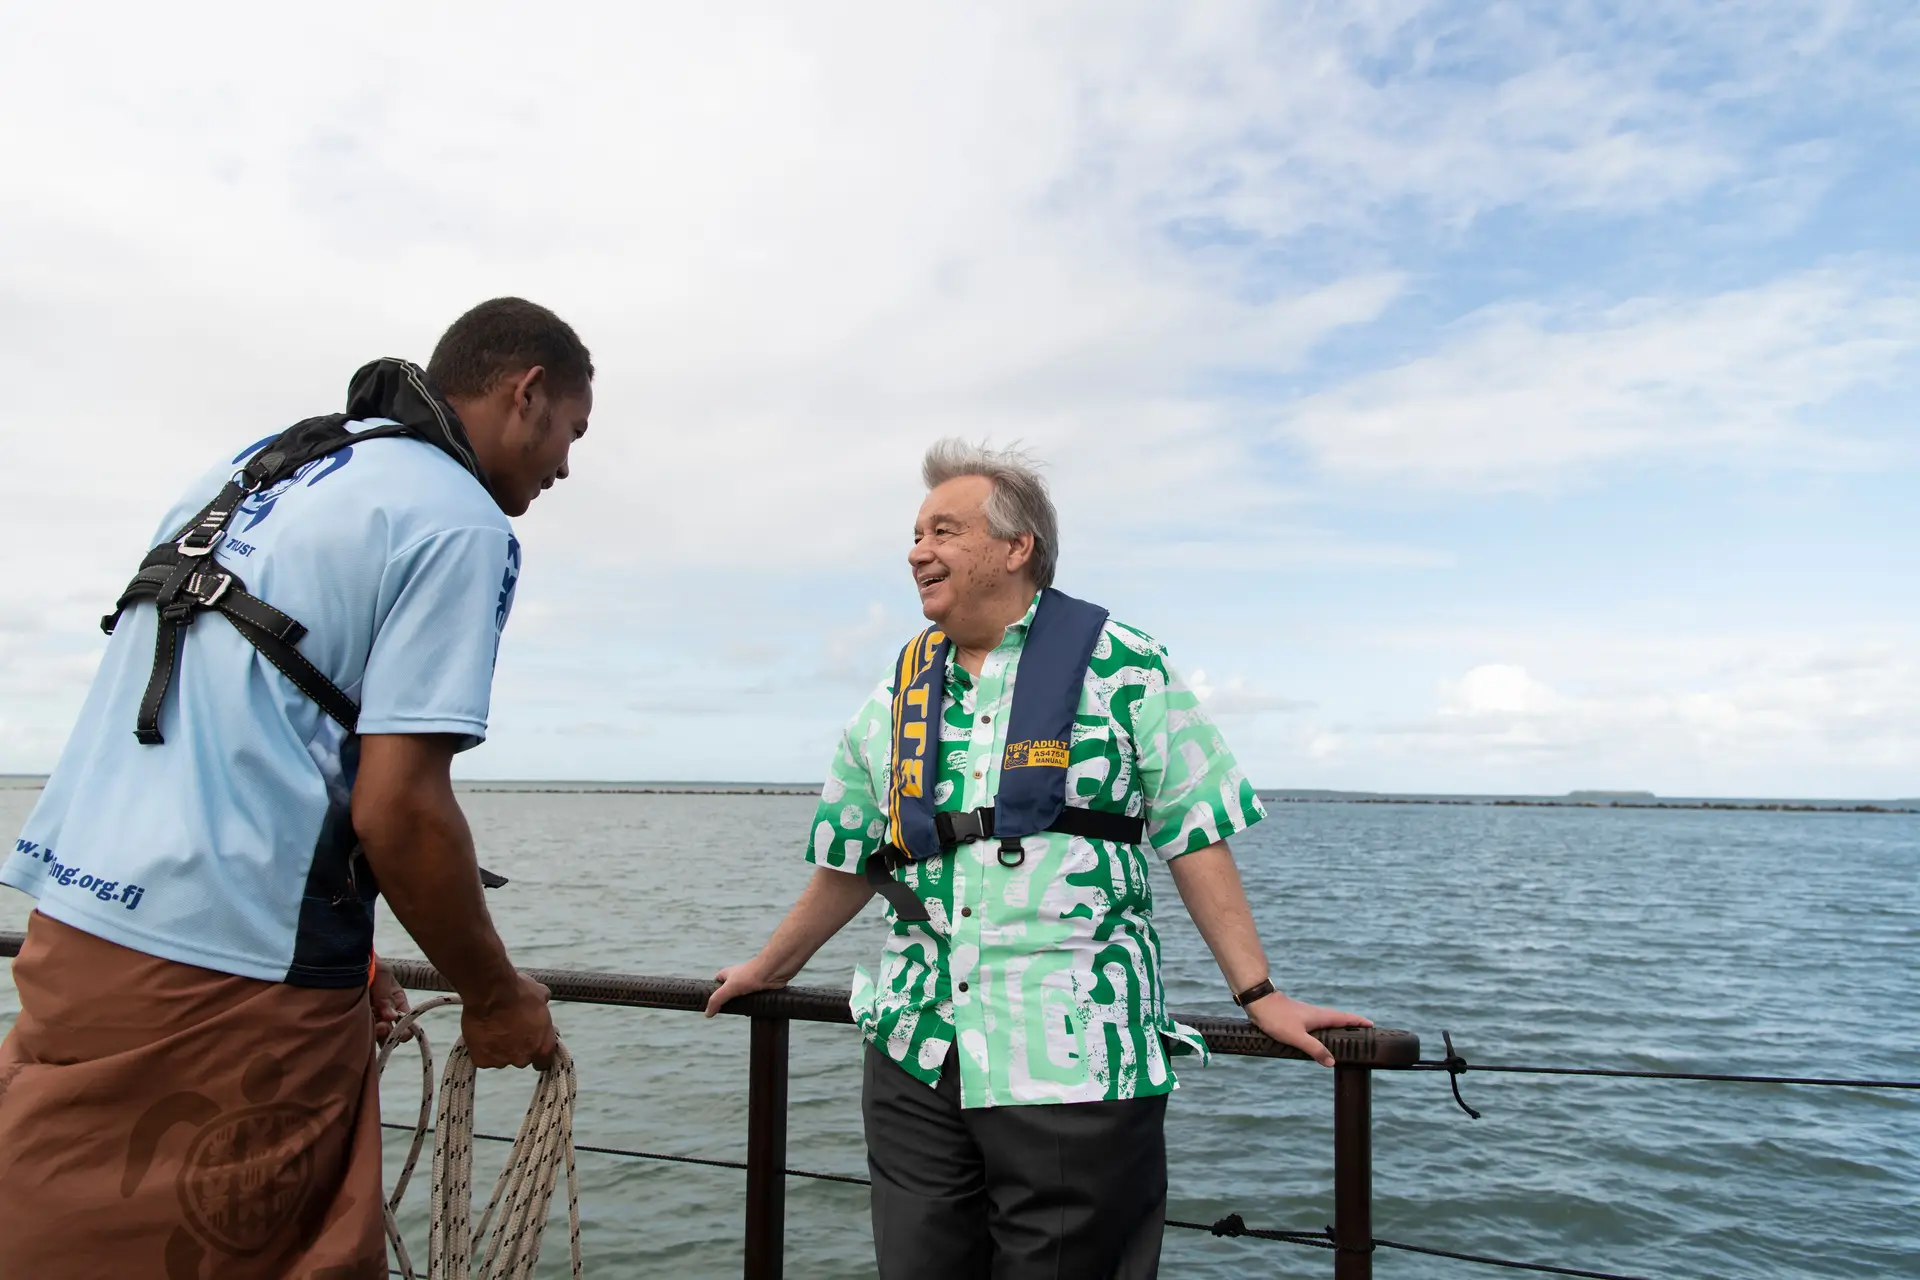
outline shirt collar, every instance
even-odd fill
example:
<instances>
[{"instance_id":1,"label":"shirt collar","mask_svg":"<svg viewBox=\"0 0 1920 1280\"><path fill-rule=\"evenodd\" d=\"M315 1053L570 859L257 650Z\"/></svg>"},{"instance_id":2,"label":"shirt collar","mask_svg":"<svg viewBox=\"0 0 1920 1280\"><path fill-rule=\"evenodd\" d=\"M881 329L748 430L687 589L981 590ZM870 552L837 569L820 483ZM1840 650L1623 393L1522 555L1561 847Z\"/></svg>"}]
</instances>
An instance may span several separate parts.
<instances>
[{"instance_id":1,"label":"shirt collar","mask_svg":"<svg viewBox=\"0 0 1920 1280\"><path fill-rule=\"evenodd\" d=\"M1022 617L1009 625L1002 640L993 652L1010 650L1016 652L1023 648L1025 637L1030 628L1040 602L1040 593L1037 589L1032 601ZM957 648L950 648L947 658L947 668L950 676L964 683L971 683L972 677L957 661Z\"/></svg>"},{"instance_id":2,"label":"shirt collar","mask_svg":"<svg viewBox=\"0 0 1920 1280\"><path fill-rule=\"evenodd\" d=\"M1035 616L1040 598L1040 594L1037 590L1028 608L1021 618L1008 627L1007 638L1013 638L1016 634L1023 639ZM1006 644L1006 637L1001 643Z\"/></svg>"}]
</instances>

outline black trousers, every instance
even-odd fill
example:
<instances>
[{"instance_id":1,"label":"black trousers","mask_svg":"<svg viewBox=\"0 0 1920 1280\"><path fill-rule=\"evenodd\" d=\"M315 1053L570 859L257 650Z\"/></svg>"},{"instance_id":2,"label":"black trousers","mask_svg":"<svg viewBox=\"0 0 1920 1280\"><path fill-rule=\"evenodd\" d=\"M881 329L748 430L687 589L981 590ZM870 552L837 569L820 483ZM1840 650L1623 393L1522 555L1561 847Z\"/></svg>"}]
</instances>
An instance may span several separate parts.
<instances>
[{"instance_id":1,"label":"black trousers","mask_svg":"<svg viewBox=\"0 0 1920 1280\"><path fill-rule=\"evenodd\" d=\"M1157 1275L1166 1199L1165 1096L1085 1103L961 1109L955 1045L937 1087L930 1089L869 1045L864 1066L863 1108L872 1182L873 1233L880 1280L1152 1280Z\"/></svg>"}]
</instances>

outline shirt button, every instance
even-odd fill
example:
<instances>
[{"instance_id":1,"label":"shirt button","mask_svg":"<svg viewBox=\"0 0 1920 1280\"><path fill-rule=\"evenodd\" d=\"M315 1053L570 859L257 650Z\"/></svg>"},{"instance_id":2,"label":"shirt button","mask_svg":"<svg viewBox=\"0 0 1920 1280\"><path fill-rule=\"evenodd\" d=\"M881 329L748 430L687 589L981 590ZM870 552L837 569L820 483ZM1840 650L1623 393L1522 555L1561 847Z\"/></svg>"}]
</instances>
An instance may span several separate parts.
<instances>
[{"instance_id":1,"label":"shirt button","mask_svg":"<svg viewBox=\"0 0 1920 1280\"><path fill-rule=\"evenodd\" d=\"M981 721L984 724L991 724L992 720L992 713L982 714Z\"/></svg>"},{"instance_id":2,"label":"shirt button","mask_svg":"<svg viewBox=\"0 0 1920 1280\"><path fill-rule=\"evenodd\" d=\"M971 917L972 912L970 907L963 907L960 914L964 917Z\"/></svg>"},{"instance_id":3,"label":"shirt button","mask_svg":"<svg viewBox=\"0 0 1920 1280\"><path fill-rule=\"evenodd\" d=\"M969 984L964 981L958 984L958 991L962 993L968 992L969 988Z\"/></svg>"},{"instance_id":4,"label":"shirt button","mask_svg":"<svg viewBox=\"0 0 1920 1280\"><path fill-rule=\"evenodd\" d=\"M975 769L972 773L972 777L977 780L983 777L983 771L980 769Z\"/></svg>"}]
</instances>

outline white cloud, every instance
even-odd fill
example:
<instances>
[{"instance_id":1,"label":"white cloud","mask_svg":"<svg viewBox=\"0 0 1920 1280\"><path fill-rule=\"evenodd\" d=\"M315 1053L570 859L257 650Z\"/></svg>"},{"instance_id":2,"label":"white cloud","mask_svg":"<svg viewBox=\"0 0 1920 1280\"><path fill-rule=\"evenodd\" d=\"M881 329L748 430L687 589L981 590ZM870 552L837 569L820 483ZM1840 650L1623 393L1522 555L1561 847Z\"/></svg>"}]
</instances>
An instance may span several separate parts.
<instances>
[{"instance_id":1,"label":"white cloud","mask_svg":"<svg viewBox=\"0 0 1920 1280\"><path fill-rule=\"evenodd\" d=\"M1870 455L1818 421L1816 412L1850 392L1880 385L1909 366L1920 339L1920 307L1911 290L1852 270L1806 272L1764 286L1691 301L1644 299L1590 311L1547 315L1537 306L1499 306L1464 320L1430 356L1360 378L1304 400L1284 420L1283 431L1305 444L1326 467L1351 475L1398 475L1436 484L1492 486L1536 485L1607 462L1645 455L1832 465Z\"/></svg>"},{"instance_id":2,"label":"white cloud","mask_svg":"<svg viewBox=\"0 0 1920 1280\"><path fill-rule=\"evenodd\" d=\"M1403 786L1488 791L1561 791L1596 786L1629 786L1679 794L1767 794L1801 796L1905 796L1920 773L1920 663L1911 634L1797 634L1672 637L1543 635L1506 637L1508 651L1530 651L1549 668L1545 678L1517 662L1483 663L1439 684L1433 712L1424 718L1309 726L1301 752L1318 761L1360 761Z\"/></svg>"},{"instance_id":3,"label":"white cloud","mask_svg":"<svg viewBox=\"0 0 1920 1280\"><path fill-rule=\"evenodd\" d=\"M1415 530L1347 539L1313 526L1318 476L1282 473L1268 431L1277 401L1325 383L1324 352L1406 307L1449 306L1427 260L1494 213L1604 220L1679 210L1793 172L1798 209L1812 206L1849 156L1795 134L1791 156L1735 108L1793 101L1903 103L1912 89L1873 66L1899 44L1867 12L1783 3L1708 22L1647 5L1616 21L1577 13L1383 2L1354 6L586 6L535 20L509 4L336 5L314 13L244 4L15 6L0 53L9 168L0 188L0 502L34 545L14 593L45 633L0 653L0 757L44 765L78 702L77 666L99 652L93 627L179 486L225 449L338 402L348 372L374 354L424 355L446 320L479 297L514 291L547 302L576 323L599 359L599 406L572 480L523 522L531 567L502 658L502 726L557 738L623 707L675 757L579 750L552 769L601 773L737 767L698 740L712 714L793 665L850 672L912 631L911 606L858 616L898 571L920 448L940 433L1025 439L1053 461L1073 572L1138 578L1128 602L1174 600L1206 569L1240 575L1258 593L1277 569L1423 570L1455 563ZM1510 299L1455 327L1431 357L1339 385L1301 403L1284 427L1339 477L1527 485L1621 456L1803 445L1821 407L1894 367L1910 317L1886 283L1827 271L1701 300L1699 290L1574 310ZM1218 705L1276 710L1289 698L1228 685ZM1219 655L1215 669L1261 671L1258 639Z\"/></svg>"},{"instance_id":4,"label":"white cloud","mask_svg":"<svg viewBox=\"0 0 1920 1280\"><path fill-rule=\"evenodd\" d=\"M1188 683L1208 714L1217 718L1226 718L1300 711L1314 706L1311 702L1267 691L1253 686L1241 675L1235 674L1219 685L1213 684L1204 669L1195 669L1188 678Z\"/></svg>"},{"instance_id":5,"label":"white cloud","mask_svg":"<svg viewBox=\"0 0 1920 1280\"><path fill-rule=\"evenodd\" d=\"M22 412L63 422L58 440L8 443L9 499L52 513L92 493L112 514L77 531L80 551L123 547L149 517L123 518L158 480L178 484L210 450L332 403L352 366L389 349L421 355L444 319L480 294L517 289L572 316L601 357L601 410L568 501L538 519L609 558L750 563L766 520L786 522L785 554L828 565L883 538L918 444L945 431L1024 438L1077 465L1063 488L1135 503L1169 487L1208 486L1221 528L1258 507L1266 470L1250 463L1234 408L1195 388L1215 369L1294 372L1327 334L1374 319L1398 296L1403 277L1366 251L1313 267L1317 286L1250 297L1233 240L1320 228L1379 245L1403 207L1443 226L1501 207L1641 209L1681 199L1756 163L1691 94L1661 86L1662 59L1590 32L1504 18L1475 35L1448 6L1391 4L1325 14L1238 6L1093 6L1022 19L996 9L599 9L585 40L575 23L530 24L511 6L335 7L325 23L258 7L47 6L18 17L0 64L0 109L33 125L10 135L16 184L0 199L1 361L11 383L62 388ZM1165 237L1169 225L1224 229L1212 249L1177 250ZM111 444L83 474L65 463L72 440ZM649 504L628 501L635 475L656 481ZM383 32L370 50L358 14Z\"/></svg>"},{"instance_id":6,"label":"white cloud","mask_svg":"<svg viewBox=\"0 0 1920 1280\"><path fill-rule=\"evenodd\" d=\"M1563 701L1554 691L1532 677L1523 666L1494 663L1475 667L1457 681L1442 683L1439 713L1443 716L1482 718L1493 716L1531 716L1552 712Z\"/></svg>"},{"instance_id":7,"label":"white cloud","mask_svg":"<svg viewBox=\"0 0 1920 1280\"><path fill-rule=\"evenodd\" d=\"M888 656L914 635L917 628L925 625L924 620L896 618L878 601L869 602L864 617L852 625L830 629L822 648L819 675L838 684L870 689L886 671Z\"/></svg>"}]
</instances>

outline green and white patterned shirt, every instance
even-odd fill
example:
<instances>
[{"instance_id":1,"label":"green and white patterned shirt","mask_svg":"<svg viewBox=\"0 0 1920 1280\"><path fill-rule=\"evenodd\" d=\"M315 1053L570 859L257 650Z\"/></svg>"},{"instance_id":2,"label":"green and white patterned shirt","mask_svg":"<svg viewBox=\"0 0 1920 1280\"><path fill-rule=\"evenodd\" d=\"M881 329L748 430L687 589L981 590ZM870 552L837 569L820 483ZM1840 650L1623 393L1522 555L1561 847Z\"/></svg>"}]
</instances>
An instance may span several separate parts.
<instances>
[{"instance_id":1,"label":"green and white patterned shirt","mask_svg":"<svg viewBox=\"0 0 1920 1280\"><path fill-rule=\"evenodd\" d=\"M1171 1020L1165 1008L1145 849L1052 832L1026 838L1024 862L1010 869L998 861L999 841L975 841L897 873L927 905L930 921L908 924L888 909L889 932L877 982L863 967L855 972L851 1007L868 1040L923 1082L935 1084L951 1046L957 1041L963 1107L1125 1099L1167 1093L1176 1086L1168 1056L1207 1052L1200 1034ZM1149 846L1167 861L1244 831L1266 813L1192 691L1171 671L1164 648L1145 634L1109 619L1088 666L1073 732L1067 803L1146 818ZM1034 611L1031 605L974 676L948 660L934 803L941 810L969 810L993 803L1020 656ZM806 858L817 864L856 874L885 842L893 688L884 682L850 722L825 782Z\"/></svg>"}]
</instances>

